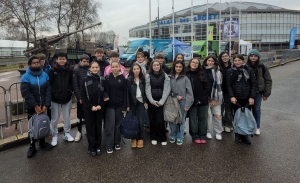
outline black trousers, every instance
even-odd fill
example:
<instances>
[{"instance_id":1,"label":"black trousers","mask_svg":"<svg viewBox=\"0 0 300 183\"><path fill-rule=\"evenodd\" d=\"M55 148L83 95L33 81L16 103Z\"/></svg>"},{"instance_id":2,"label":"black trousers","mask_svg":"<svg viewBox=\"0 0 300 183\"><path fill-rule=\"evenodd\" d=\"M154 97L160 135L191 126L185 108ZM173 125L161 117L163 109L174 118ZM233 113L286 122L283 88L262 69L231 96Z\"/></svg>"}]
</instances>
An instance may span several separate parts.
<instances>
[{"instance_id":1,"label":"black trousers","mask_svg":"<svg viewBox=\"0 0 300 183\"><path fill-rule=\"evenodd\" d=\"M137 140L142 140L144 137L144 123L146 119L147 116L146 115L144 104L138 101L137 100L137 105L132 105L130 106L130 110L131 110L133 114L137 116L139 123L140 126L139 131L137 138Z\"/></svg>"},{"instance_id":2,"label":"black trousers","mask_svg":"<svg viewBox=\"0 0 300 183\"><path fill-rule=\"evenodd\" d=\"M30 120L31 117L36 113L35 110L36 109L28 109L27 112L28 116L28 120ZM45 138L43 138L39 140L39 146L44 146L45 144ZM35 146L36 139L32 138L30 140L30 144L31 146Z\"/></svg>"},{"instance_id":3,"label":"black trousers","mask_svg":"<svg viewBox=\"0 0 300 183\"><path fill-rule=\"evenodd\" d=\"M77 104L77 117L79 120L77 126L79 132L82 133L82 122L84 118L85 120L83 106L78 99Z\"/></svg>"},{"instance_id":4,"label":"black trousers","mask_svg":"<svg viewBox=\"0 0 300 183\"><path fill-rule=\"evenodd\" d=\"M85 122L86 127L88 142L88 150L92 152L96 152L96 150L101 148L102 134L102 113L103 113L102 109L97 111L92 111L92 110L85 107L84 106Z\"/></svg>"},{"instance_id":5,"label":"black trousers","mask_svg":"<svg viewBox=\"0 0 300 183\"><path fill-rule=\"evenodd\" d=\"M149 104L148 112L150 121L150 136L151 140L160 140L161 142L165 142L167 141L166 130L165 122L164 121L163 106L157 107L151 104Z\"/></svg>"}]
</instances>

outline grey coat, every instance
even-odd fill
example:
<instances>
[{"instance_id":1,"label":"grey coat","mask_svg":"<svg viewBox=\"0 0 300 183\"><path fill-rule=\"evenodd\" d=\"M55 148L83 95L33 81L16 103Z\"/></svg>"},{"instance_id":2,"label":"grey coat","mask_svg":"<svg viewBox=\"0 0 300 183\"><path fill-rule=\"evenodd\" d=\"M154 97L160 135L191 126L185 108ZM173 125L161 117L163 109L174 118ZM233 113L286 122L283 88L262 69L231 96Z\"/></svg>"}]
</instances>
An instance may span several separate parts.
<instances>
[{"instance_id":1,"label":"grey coat","mask_svg":"<svg viewBox=\"0 0 300 183\"><path fill-rule=\"evenodd\" d=\"M191 83L189 78L184 75L180 75L175 79L176 78L172 75L169 75L170 79L171 92L171 96L175 97L179 96L183 96L183 99L181 100L185 101L185 108L190 108L192 105L194 101L193 91L192 88Z\"/></svg>"},{"instance_id":2,"label":"grey coat","mask_svg":"<svg viewBox=\"0 0 300 183\"><path fill-rule=\"evenodd\" d=\"M161 106L164 105L165 102L170 93L170 79L167 74L164 73L165 75L164 85L162 98L158 101ZM151 93L150 76L148 73L146 76L146 95L150 103L154 105L154 100Z\"/></svg>"}]
</instances>

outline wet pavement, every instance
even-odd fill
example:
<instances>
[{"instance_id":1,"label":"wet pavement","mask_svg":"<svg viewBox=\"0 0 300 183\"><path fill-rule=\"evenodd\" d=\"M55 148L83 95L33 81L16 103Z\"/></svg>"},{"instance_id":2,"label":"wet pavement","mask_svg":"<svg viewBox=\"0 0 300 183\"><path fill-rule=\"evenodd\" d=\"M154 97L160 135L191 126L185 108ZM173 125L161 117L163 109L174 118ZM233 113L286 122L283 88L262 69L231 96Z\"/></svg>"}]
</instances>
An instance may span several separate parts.
<instances>
[{"instance_id":1,"label":"wet pavement","mask_svg":"<svg viewBox=\"0 0 300 183\"><path fill-rule=\"evenodd\" d=\"M198 182L300 182L300 138L299 134L300 128L300 117L299 113L300 101L300 62L294 62L270 70L273 80L273 89L272 94L268 101L262 103L262 110L261 135L252 137L252 145L234 143L234 133L223 133L223 140L218 142L215 138L204 144L199 145L192 143L190 135L186 135L182 146L168 143L167 146L151 145L148 133L146 136L144 149L130 149L130 140L125 140L125 144L121 144L122 149L111 154L104 152L101 156L91 157L87 152L87 139L85 135L79 143L67 143L62 140L62 133L59 134L59 144L50 151L39 150L36 156L31 159L26 158L27 147L26 145L0 152L0 182L100 182ZM102 150L105 150L105 139L103 139ZM75 137L76 128L70 132Z\"/></svg>"}]
</instances>

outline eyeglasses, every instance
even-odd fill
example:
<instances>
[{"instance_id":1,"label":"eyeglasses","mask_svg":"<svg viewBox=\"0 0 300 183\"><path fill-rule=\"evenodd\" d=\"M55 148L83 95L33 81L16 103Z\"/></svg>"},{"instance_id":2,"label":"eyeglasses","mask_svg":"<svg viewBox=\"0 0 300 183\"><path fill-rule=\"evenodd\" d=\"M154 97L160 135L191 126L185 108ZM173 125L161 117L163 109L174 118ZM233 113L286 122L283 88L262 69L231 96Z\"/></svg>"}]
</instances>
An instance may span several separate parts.
<instances>
[{"instance_id":1,"label":"eyeglasses","mask_svg":"<svg viewBox=\"0 0 300 183\"><path fill-rule=\"evenodd\" d=\"M249 56L251 57L258 57L258 56L253 54L251 55Z\"/></svg>"},{"instance_id":2,"label":"eyeglasses","mask_svg":"<svg viewBox=\"0 0 300 183\"><path fill-rule=\"evenodd\" d=\"M39 65L41 63L39 62L32 62L31 65Z\"/></svg>"}]
</instances>

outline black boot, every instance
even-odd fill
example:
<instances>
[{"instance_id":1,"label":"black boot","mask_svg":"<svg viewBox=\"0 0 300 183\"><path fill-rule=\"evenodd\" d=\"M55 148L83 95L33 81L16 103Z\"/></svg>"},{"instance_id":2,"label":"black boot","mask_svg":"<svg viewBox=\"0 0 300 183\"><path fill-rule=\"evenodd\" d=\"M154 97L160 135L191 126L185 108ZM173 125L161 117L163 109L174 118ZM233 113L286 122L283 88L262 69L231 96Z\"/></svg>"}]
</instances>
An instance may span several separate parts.
<instances>
[{"instance_id":1,"label":"black boot","mask_svg":"<svg viewBox=\"0 0 300 183\"><path fill-rule=\"evenodd\" d=\"M237 133L235 133L235 141L239 143L242 143L241 136Z\"/></svg>"},{"instance_id":2,"label":"black boot","mask_svg":"<svg viewBox=\"0 0 300 183\"><path fill-rule=\"evenodd\" d=\"M47 142L45 142L45 139L40 139L39 144L40 149L43 149L48 150L52 149L53 146Z\"/></svg>"},{"instance_id":3,"label":"black boot","mask_svg":"<svg viewBox=\"0 0 300 183\"><path fill-rule=\"evenodd\" d=\"M251 142L249 138L248 135L243 135L242 141L246 144L249 144L250 146Z\"/></svg>"},{"instance_id":4,"label":"black boot","mask_svg":"<svg viewBox=\"0 0 300 183\"><path fill-rule=\"evenodd\" d=\"M27 154L27 158L29 158L33 157L36 153L36 149L34 144L31 144L28 150Z\"/></svg>"}]
</instances>

